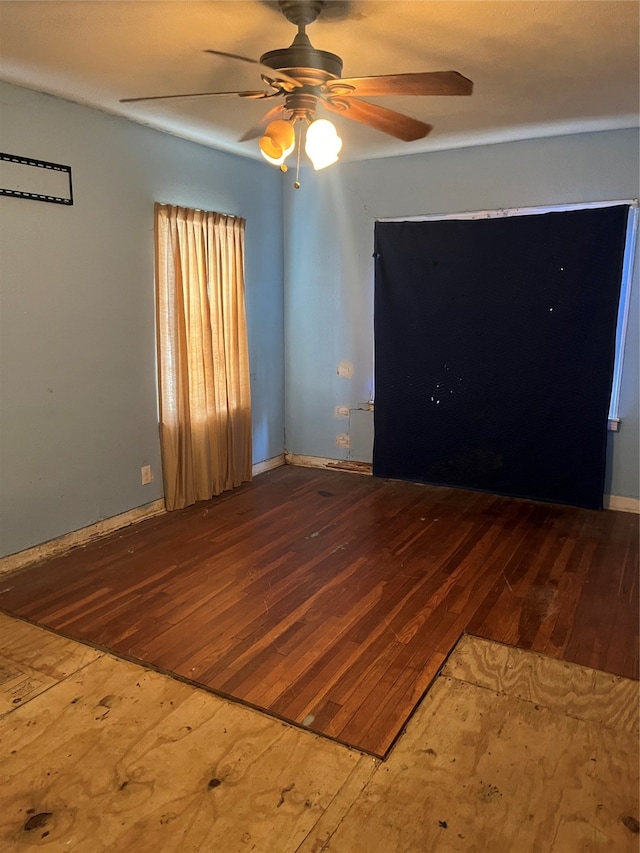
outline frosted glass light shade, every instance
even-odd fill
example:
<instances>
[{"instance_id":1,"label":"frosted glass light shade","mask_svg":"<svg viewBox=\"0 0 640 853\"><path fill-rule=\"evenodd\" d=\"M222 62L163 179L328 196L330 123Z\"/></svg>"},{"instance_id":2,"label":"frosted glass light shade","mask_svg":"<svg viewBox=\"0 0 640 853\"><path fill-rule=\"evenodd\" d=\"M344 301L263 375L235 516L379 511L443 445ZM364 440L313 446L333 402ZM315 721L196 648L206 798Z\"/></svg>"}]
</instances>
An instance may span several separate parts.
<instances>
[{"instance_id":1,"label":"frosted glass light shade","mask_svg":"<svg viewBox=\"0 0 640 853\"><path fill-rule=\"evenodd\" d=\"M305 150L315 169L320 170L336 162L342 146L342 139L338 136L335 126L329 121L325 119L319 119L310 124L306 133Z\"/></svg>"},{"instance_id":2,"label":"frosted glass light shade","mask_svg":"<svg viewBox=\"0 0 640 853\"><path fill-rule=\"evenodd\" d=\"M275 165L281 165L289 154L292 152L295 146L295 133L293 125L289 122L284 120L275 120L268 125L265 131L265 135L260 138L259 145L263 157L269 162Z\"/></svg>"}]
</instances>

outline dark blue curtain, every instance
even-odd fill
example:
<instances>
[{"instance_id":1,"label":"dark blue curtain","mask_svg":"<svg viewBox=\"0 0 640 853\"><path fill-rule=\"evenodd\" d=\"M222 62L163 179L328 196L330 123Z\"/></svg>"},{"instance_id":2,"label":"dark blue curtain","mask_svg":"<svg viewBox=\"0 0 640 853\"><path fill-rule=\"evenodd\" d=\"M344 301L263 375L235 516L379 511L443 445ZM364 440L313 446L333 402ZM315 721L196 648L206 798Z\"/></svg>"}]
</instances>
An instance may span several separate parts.
<instances>
[{"instance_id":1,"label":"dark blue curtain","mask_svg":"<svg viewBox=\"0 0 640 853\"><path fill-rule=\"evenodd\" d=\"M615 351L615 335L628 211L627 205L567 212L478 220L445 220L429 222L378 222L375 227L375 408L374 475L454 486L594 508L602 508L608 412Z\"/></svg>"}]
</instances>

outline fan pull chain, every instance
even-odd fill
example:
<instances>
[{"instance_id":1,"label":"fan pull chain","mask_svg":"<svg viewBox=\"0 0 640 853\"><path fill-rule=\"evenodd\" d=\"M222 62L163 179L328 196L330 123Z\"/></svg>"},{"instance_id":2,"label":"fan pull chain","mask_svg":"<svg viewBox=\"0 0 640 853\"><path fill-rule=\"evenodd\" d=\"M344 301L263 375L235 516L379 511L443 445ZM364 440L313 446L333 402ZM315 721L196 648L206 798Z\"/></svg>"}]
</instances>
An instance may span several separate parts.
<instances>
[{"instance_id":1,"label":"fan pull chain","mask_svg":"<svg viewBox=\"0 0 640 853\"><path fill-rule=\"evenodd\" d=\"M300 187L299 177L300 161L301 154L302 136L301 131L298 135L299 137L297 144L297 155L296 174L296 178L294 182L294 189L299 189ZM300 124L299 120L297 123Z\"/></svg>"}]
</instances>

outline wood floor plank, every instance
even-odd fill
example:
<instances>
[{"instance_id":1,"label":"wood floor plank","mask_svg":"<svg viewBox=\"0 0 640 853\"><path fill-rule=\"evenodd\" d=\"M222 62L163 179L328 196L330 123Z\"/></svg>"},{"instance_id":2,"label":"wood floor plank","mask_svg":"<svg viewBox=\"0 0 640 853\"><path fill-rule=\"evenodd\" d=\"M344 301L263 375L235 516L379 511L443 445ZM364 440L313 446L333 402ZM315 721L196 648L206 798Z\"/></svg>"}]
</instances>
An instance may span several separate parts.
<instances>
[{"instance_id":1,"label":"wood floor plank","mask_svg":"<svg viewBox=\"0 0 640 853\"><path fill-rule=\"evenodd\" d=\"M627 677L638 677L638 515L595 511L332 471L283 466L213 500L148 520L2 579L0 608L72 637L176 674L302 725L312 715L323 733L383 756L414 707L436 660L446 657L464 631Z\"/></svg>"}]
</instances>

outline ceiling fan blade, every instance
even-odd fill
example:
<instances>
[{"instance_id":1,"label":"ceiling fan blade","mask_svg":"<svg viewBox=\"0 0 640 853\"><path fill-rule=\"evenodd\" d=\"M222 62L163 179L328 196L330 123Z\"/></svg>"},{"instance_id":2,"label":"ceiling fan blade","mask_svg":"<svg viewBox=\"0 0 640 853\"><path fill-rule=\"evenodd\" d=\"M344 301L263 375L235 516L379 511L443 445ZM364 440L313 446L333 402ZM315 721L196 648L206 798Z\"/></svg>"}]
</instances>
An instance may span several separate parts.
<instances>
[{"instance_id":1,"label":"ceiling fan blade","mask_svg":"<svg viewBox=\"0 0 640 853\"><path fill-rule=\"evenodd\" d=\"M332 111L381 131L404 141L414 141L425 137L432 130L432 126L400 113L354 98L344 97L334 104L327 100L323 100L323 105Z\"/></svg>"},{"instance_id":2,"label":"ceiling fan blade","mask_svg":"<svg viewBox=\"0 0 640 853\"><path fill-rule=\"evenodd\" d=\"M339 79L327 82L328 93L345 96L351 93L357 97L396 95L471 95L473 88L473 82L456 71L446 71L442 72L426 72Z\"/></svg>"},{"instance_id":3,"label":"ceiling fan blade","mask_svg":"<svg viewBox=\"0 0 640 853\"><path fill-rule=\"evenodd\" d=\"M285 109L284 105L280 105L272 108L238 140L241 142L247 141L263 135L268 124L273 120L279 117L283 117L283 113Z\"/></svg>"},{"instance_id":4,"label":"ceiling fan blade","mask_svg":"<svg viewBox=\"0 0 640 853\"><path fill-rule=\"evenodd\" d=\"M155 100L188 99L221 95L236 95L249 98L267 97L268 93L262 90L256 91L222 91L198 93L173 94L119 99L121 103L131 103Z\"/></svg>"},{"instance_id":5,"label":"ceiling fan blade","mask_svg":"<svg viewBox=\"0 0 640 853\"><path fill-rule=\"evenodd\" d=\"M241 61L256 65L271 77L275 75L277 79L283 80L295 88L302 86L302 83L279 69L275 69L262 63L258 60L231 53L209 49L205 49L205 53Z\"/></svg>"}]
</instances>

